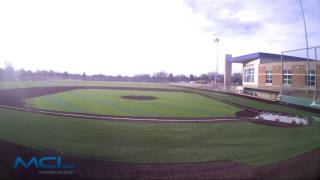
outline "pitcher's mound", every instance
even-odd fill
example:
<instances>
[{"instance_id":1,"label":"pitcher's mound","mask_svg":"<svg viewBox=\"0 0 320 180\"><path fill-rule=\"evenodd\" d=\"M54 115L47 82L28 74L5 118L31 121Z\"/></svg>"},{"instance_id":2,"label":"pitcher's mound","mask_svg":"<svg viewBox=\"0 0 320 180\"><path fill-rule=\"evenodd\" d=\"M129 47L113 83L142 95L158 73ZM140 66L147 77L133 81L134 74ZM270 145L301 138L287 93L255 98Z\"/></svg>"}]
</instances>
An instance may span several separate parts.
<instances>
[{"instance_id":1,"label":"pitcher's mound","mask_svg":"<svg viewBox=\"0 0 320 180\"><path fill-rule=\"evenodd\" d=\"M129 96L121 96L121 98L133 100L152 100L157 99L157 97L151 96L139 96L131 95Z\"/></svg>"}]
</instances>

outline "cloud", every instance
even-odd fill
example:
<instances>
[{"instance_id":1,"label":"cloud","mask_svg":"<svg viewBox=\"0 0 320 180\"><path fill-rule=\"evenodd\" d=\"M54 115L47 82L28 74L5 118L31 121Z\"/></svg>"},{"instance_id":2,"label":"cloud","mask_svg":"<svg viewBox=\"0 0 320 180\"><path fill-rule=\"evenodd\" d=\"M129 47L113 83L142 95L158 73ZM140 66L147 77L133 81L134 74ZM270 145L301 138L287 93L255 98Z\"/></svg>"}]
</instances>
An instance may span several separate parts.
<instances>
[{"instance_id":1,"label":"cloud","mask_svg":"<svg viewBox=\"0 0 320 180\"><path fill-rule=\"evenodd\" d=\"M229 0L221 2L204 0L186 0L186 3L192 8L194 13L203 13L205 17L209 19L213 23L208 27L204 27L204 31L217 31L214 33L218 34L229 35L227 34L236 35L244 35L255 34L261 28L262 24L259 20L258 13L250 9L246 8L245 4L241 1Z\"/></svg>"},{"instance_id":2,"label":"cloud","mask_svg":"<svg viewBox=\"0 0 320 180\"><path fill-rule=\"evenodd\" d=\"M97 73L131 75L141 73L151 73L163 70L174 73L199 74L215 70L217 53L214 39L220 36L219 47L219 71L223 72L223 61L225 54L230 53L236 56L260 51L275 53L280 53L284 50L304 47L304 30L298 0L214 0L110 0L106 1L74 0L59 0L53 1L37 0L21 1L0 1L0 67L6 59L18 68L53 70L92 74ZM319 34L320 4L319 0L302 0L304 4L309 35L310 46L320 44Z\"/></svg>"},{"instance_id":3,"label":"cloud","mask_svg":"<svg viewBox=\"0 0 320 180\"><path fill-rule=\"evenodd\" d=\"M298 0L283 0L279 1L259 0L228 0L224 1L202 0L184 0L195 13L201 13L213 23L210 26L204 27L203 30L222 36L225 38L254 38L261 43L265 43L265 47L276 46L275 48L265 48L265 50L273 51L276 50L282 50L294 48L300 48L304 46L304 31L299 2ZM320 29L320 1L308 0L303 0L303 6L305 10L306 19L308 27L310 45L319 45Z\"/></svg>"}]
</instances>

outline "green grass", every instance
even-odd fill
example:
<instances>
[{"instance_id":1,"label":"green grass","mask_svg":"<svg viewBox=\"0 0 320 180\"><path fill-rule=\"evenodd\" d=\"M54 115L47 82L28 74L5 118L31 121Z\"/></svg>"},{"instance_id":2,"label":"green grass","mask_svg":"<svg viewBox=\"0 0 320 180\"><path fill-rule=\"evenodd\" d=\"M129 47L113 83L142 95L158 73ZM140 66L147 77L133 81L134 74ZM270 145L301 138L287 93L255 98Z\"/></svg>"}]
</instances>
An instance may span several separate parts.
<instances>
[{"instance_id":1,"label":"green grass","mask_svg":"<svg viewBox=\"0 0 320 180\"><path fill-rule=\"evenodd\" d=\"M283 112L306 117L310 117L314 116L319 117L319 114L297 109L283 105L272 104L268 103L260 102L253 99L250 99L243 97L234 96L222 93L216 92L211 92L202 90L198 90L186 88L192 91L208 95L213 97L220 98L221 98L228 101L242 105L259 110L266 111L279 112Z\"/></svg>"},{"instance_id":2,"label":"green grass","mask_svg":"<svg viewBox=\"0 0 320 180\"><path fill-rule=\"evenodd\" d=\"M320 147L320 124L314 124L310 127L298 128L281 128L264 126L246 122L209 124L211 123L188 123L182 124L166 123L143 123L103 121L58 117L7 110L0 109L0 139L6 140L12 142L36 149L43 147L65 152L70 154L105 160L112 161L147 163L183 163L202 162L220 160L231 160L253 165L260 165L273 163L281 161L315 149Z\"/></svg>"},{"instance_id":3,"label":"green grass","mask_svg":"<svg viewBox=\"0 0 320 180\"><path fill-rule=\"evenodd\" d=\"M94 81L90 81L70 80L48 80L44 81L0 81L0 89L11 89L16 88L37 87L41 87L62 86L106 86L127 87L135 87L154 88L161 88L178 89L178 87L169 86L168 84L162 83L146 83L126 82L112 82Z\"/></svg>"},{"instance_id":4,"label":"green grass","mask_svg":"<svg viewBox=\"0 0 320 180\"><path fill-rule=\"evenodd\" d=\"M26 106L38 108L64 111L89 113L113 115L138 116L177 117L231 117L236 115L234 114L242 109L219 102L197 94L178 92L143 91L121 90L105 90L89 89L83 90L74 90L51 95L43 96L25 100ZM131 100L120 98L125 95L143 95L156 97L159 99L153 100Z\"/></svg>"},{"instance_id":5,"label":"green grass","mask_svg":"<svg viewBox=\"0 0 320 180\"><path fill-rule=\"evenodd\" d=\"M253 165L261 165L274 163L320 148L320 123L313 123L310 127L293 128L268 127L247 122L211 124L207 123L187 123L183 124L167 123L143 123L103 121L59 117L6 110L0 109L0 139L6 140L32 148L38 149L44 147L76 155L111 161L146 163L182 163L203 162L221 160L231 160ZM287 112L308 117L320 115L280 105L274 105L244 98L227 95L219 93L194 90L214 97L218 97L254 108L267 111ZM46 82L26 82L0 83L0 88L7 88L39 86L82 85L89 85L143 87L157 87L165 88L169 85L161 84L121 83L97 82L50 81Z\"/></svg>"}]
</instances>

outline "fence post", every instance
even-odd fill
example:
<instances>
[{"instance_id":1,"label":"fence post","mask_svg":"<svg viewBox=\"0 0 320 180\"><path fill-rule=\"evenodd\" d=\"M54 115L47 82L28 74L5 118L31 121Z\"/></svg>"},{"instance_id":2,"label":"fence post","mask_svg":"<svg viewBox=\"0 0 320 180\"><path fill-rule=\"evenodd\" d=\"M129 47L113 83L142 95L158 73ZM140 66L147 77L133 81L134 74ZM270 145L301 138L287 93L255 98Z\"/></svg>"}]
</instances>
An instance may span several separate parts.
<instances>
[{"instance_id":1,"label":"fence post","mask_svg":"<svg viewBox=\"0 0 320 180\"><path fill-rule=\"evenodd\" d=\"M317 48L315 48L315 82L314 97L314 101L316 101L317 97L317 82L318 76L317 78L318 73L317 62L318 61L317 54Z\"/></svg>"},{"instance_id":2,"label":"fence post","mask_svg":"<svg viewBox=\"0 0 320 180\"><path fill-rule=\"evenodd\" d=\"M281 103L282 92L283 86L283 52L281 52L281 76L280 91L280 98L279 99Z\"/></svg>"}]
</instances>

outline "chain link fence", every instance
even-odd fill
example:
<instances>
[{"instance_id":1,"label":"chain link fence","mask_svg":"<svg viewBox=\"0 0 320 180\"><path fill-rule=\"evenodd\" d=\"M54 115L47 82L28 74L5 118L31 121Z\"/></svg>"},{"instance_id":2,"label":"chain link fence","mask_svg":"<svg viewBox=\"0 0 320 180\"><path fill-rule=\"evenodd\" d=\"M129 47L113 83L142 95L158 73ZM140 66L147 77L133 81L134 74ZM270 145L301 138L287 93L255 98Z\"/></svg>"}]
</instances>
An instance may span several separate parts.
<instances>
[{"instance_id":1,"label":"chain link fence","mask_svg":"<svg viewBox=\"0 0 320 180\"><path fill-rule=\"evenodd\" d=\"M320 109L320 78L319 74L320 68L319 56L320 52L320 46L307 48L285 51L283 51L281 57L282 84L280 90L280 101L315 108Z\"/></svg>"}]
</instances>

